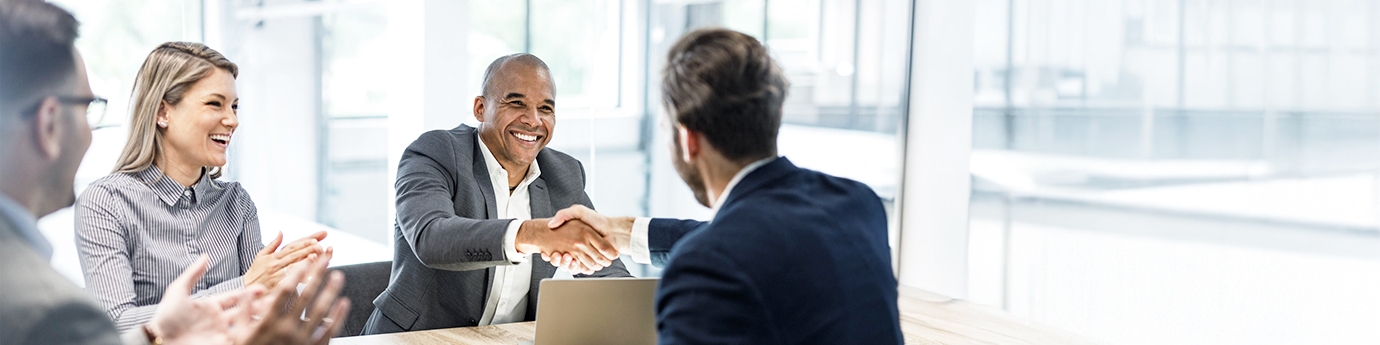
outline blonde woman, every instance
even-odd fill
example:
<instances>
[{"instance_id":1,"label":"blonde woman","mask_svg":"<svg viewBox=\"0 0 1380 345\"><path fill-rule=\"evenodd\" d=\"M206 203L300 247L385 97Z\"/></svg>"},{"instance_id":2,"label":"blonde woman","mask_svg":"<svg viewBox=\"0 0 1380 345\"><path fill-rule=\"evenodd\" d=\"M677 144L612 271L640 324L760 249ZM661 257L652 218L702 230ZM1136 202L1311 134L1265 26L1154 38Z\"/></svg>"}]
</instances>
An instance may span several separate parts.
<instances>
[{"instance_id":1,"label":"blonde woman","mask_svg":"<svg viewBox=\"0 0 1380 345\"><path fill-rule=\"evenodd\" d=\"M323 231L278 248L282 241L281 232L268 246L262 245L256 207L239 183L218 181L226 161L226 151L237 127L236 65L217 52L199 43L169 42L154 49L139 71L131 98L130 137L119 158L115 172L91 184L76 202L76 239L87 289L96 294L121 331L149 321L168 285L202 253L212 258L208 269L196 288L194 297L210 295L257 283L272 289L294 262L313 259L323 251L317 242L326 236Z\"/></svg>"}]
</instances>

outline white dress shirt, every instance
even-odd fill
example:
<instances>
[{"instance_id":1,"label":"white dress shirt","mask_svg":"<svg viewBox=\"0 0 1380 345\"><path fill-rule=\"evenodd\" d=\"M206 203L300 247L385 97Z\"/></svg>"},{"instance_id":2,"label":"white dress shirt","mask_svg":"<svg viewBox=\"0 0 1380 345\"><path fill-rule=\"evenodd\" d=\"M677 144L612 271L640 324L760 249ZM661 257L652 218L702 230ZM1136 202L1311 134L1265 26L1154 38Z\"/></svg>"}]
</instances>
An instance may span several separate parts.
<instances>
[{"instance_id":1,"label":"white dress shirt","mask_svg":"<svg viewBox=\"0 0 1380 345\"><path fill-rule=\"evenodd\" d=\"M648 234L650 217L636 217L631 230L631 237L629 245L629 254L633 261L642 264L651 264ZM744 177L759 168L777 159L778 158L774 156L756 161L745 166L738 172L734 176L725 187L722 193L712 201L710 222L715 217L732 190Z\"/></svg>"},{"instance_id":2,"label":"white dress shirt","mask_svg":"<svg viewBox=\"0 0 1380 345\"><path fill-rule=\"evenodd\" d=\"M479 142L495 195L496 217L500 219L513 218L504 236L505 259L515 265L496 266L494 280L486 302L484 313L478 324L480 326L524 321L528 302L527 294L530 290L532 267L529 256L518 252L515 247L515 238L522 222L532 218L528 187L540 174L538 163L534 160L530 166L526 176L509 195L508 174L481 138Z\"/></svg>"}]
</instances>

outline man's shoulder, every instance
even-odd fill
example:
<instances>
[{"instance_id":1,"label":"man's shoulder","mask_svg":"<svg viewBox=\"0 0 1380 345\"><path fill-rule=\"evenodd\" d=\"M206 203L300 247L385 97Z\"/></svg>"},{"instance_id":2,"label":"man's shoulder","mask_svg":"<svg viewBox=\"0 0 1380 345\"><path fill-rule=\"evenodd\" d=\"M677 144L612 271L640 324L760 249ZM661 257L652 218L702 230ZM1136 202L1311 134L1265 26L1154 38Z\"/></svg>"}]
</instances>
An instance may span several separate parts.
<instances>
[{"instance_id":1,"label":"man's shoulder","mask_svg":"<svg viewBox=\"0 0 1380 345\"><path fill-rule=\"evenodd\" d=\"M463 124L451 129L439 129L427 131L421 134L408 148L418 150L453 149L456 147L471 147L477 132L475 128Z\"/></svg>"},{"instance_id":2,"label":"man's shoulder","mask_svg":"<svg viewBox=\"0 0 1380 345\"><path fill-rule=\"evenodd\" d=\"M582 163L573 157L561 151L549 147L545 147L538 153L537 160L543 171L543 175L549 169L559 170L582 169Z\"/></svg>"},{"instance_id":3,"label":"man's shoulder","mask_svg":"<svg viewBox=\"0 0 1380 345\"><path fill-rule=\"evenodd\" d=\"M565 191L570 196L584 193L586 178L582 163L578 160L567 154L555 149L549 147L541 149L536 158L536 162L541 170L541 179L555 192Z\"/></svg>"},{"instance_id":4,"label":"man's shoulder","mask_svg":"<svg viewBox=\"0 0 1380 345\"><path fill-rule=\"evenodd\" d=\"M4 241L0 246L0 277L0 291L4 291L4 297L0 299L0 324L5 324L3 343L17 342L26 343L30 341L29 337L42 333L61 332L53 327L93 327L103 330L108 328L108 335L100 338L115 339L116 334L113 326L95 302L84 291L50 268L47 262L17 241Z\"/></svg>"},{"instance_id":5,"label":"man's shoulder","mask_svg":"<svg viewBox=\"0 0 1380 345\"><path fill-rule=\"evenodd\" d=\"M431 130L423 133L409 145L403 154L400 168L413 164L437 165L441 169L453 171L460 165L474 160L476 132L473 127L462 124L455 128L446 130Z\"/></svg>"},{"instance_id":6,"label":"man's shoulder","mask_svg":"<svg viewBox=\"0 0 1380 345\"><path fill-rule=\"evenodd\" d=\"M768 183L734 206L747 209L772 209L779 213L792 213L799 212L814 213L822 210L832 212L835 217L863 216L872 216L867 213L843 212L848 210L859 211L882 211L881 199L872 188L861 182L808 169L799 169Z\"/></svg>"},{"instance_id":7,"label":"man's shoulder","mask_svg":"<svg viewBox=\"0 0 1380 345\"><path fill-rule=\"evenodd\" d=\"M880 199L872 189L859 182L806 169L801 169L790 174L784 175L742 195L720 209L714 221L699 234L700 242L723 242L719 245L733 247L735 252L760 250L773 251L782 244L813 237L825 238L827 233L835 231L862 231L851 227L860 224L885 224L885 211Z\"/></svg>"}]
</instances>

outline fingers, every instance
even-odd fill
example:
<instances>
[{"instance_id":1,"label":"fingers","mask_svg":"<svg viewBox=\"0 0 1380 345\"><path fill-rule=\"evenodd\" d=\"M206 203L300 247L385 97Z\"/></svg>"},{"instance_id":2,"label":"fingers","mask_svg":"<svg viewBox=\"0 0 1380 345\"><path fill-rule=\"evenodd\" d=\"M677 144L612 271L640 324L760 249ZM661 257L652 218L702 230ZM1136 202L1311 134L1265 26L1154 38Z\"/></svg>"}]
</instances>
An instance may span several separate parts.
<instances>
[{"instance_id":1,"label":"fingers","mask_svg":"<svg viewBox=\"0 0 1380 345\"><path fill-rule=\"evenodd\" d=\"M603 261L602 262L607 266L612 264L612 261L618 258L619 254L618 250L605 238L601 237L592 237L588 243L589 246L596 251Z\"/></svg>"},{"instance_id":2,"label":"fingers","mask_svg":"<svg viewBox=\"0 0 1380 345\"><path fill-rule=\"evenodd\" d=\"M345 323L345 319L348 315L351 302L348 297L341 297L332 309L328 317L334 321L327 325L326 331L316 340L316 345L325 345L329 344L330 339L337 336Z\"/></svg>"},{"instance_id":3,"label":"fingers","mask_svg":"<svg viewBox=\"0 0 1380 345\"><path fill-rule=\"evenodd\" d=\"M202 254L173 281L165 290L164 299L171 297L184 297L189 296L197 283L206 271L209 260L205 254Z\"/></svg>"},{"instance_id":4,"label":"fingers","mask_svg":"<svg viewBox=\"0 0 1380 345\"><path fill-rule=\"evenodd\" d=\"M296 291L296 287L308 274L307 269L299 268L297 269L291 269L268 294L268 298L264 301L262 306L267 309L265 318L276 318L289 308L281 307L292 301L292 296ZM301 314L299 313L290 315L296 316Z\"/></svg>"},{"instance_id":5,"label":"fingers","mask_svg":"<svg viewBox=\"0 0 1380 345\"><path fill-rule=\"evenodd\" d=\"M597 269L602 269L603 265L591 254L591 251L582 249L572 253L575 257L581 266L582 265L588 269L599 270Z\"/></svg>"},{"instance_id":6,"label":"fingers","mask_svg":"<svg viewBox=\"0 0 1380 345\"><path fill-rule=\"evenodd\" d=\"M324 251L317 243L316 239L306 239L305 241L295 242L276 253L279 257L276 265L279 269L300 261L311 258Z\"/></svg>"},{"instance_id":7,"label":"fingers","mask_svg":"<svg viewBox=\"0 0 1380 345\"><path fill-rule=\"evenodd\" d=\"M588 212L593 211L582 205L577 204L559 211L552 217L548 223L548 227L553 228L553 229L558 227L570 220L581 220L585 218Z\"/></svg>"},{"instance_id":8,"label":"fingers","mask_svg":"<svg viewBox=\"0 0 1380 345\"><path fill-rule=\"evenodd\" d=\"M260 250L259 255L266 255L273 254L282 243L283 239L283 232L278 232L274 239L267 244Z\"/></svg>"},{"instance_id":9,"label":"fingers","mask_svg":"<svg viewBox=\"0 0 1380 345\"><path fill-rule=\"evenodd\" d=\"M289 255L302 251L311 251L320 252L322 248L318 245L319 240L313 237L306 237L293 241L277 251L280 258Z\"/></svg>"},{"instance_id":10,"label":"fingers","mask_svg":"<svg viewBox=\"0 0 1380 345\"><path fill-rule=\"evenodd\" d=\"M332 271L329 275L325 288L316 295L313 300L305 301L312 306L307 311L306 315L309 325L309 329L314 329L321 326L327 316L332 310L332 305L334 305L344 284L344 277L342 273L338 271Z\"/></svg>"},{"instance_id":11,"label":"fingers","mask_svg":"<svg viewBox=\"0 0 1380 345\"><path fill-rule=\"evenodd\" d=\"M541 255L543 260L560 269L563 269L573 274L589 274L593 272L591 271L581 265L578 265L572 255L568 253L549 253L543 252Z\"/></svg>"},{"instance_id":12,"label":"fingers","mask_svg":"<svg viewBox=\"0 0 1380 345\"><path fill-rule=\"evenodd\" d=\"M306 268L298 271L305 271L305 275L309 280L296 301L292 304L291 315L301 315L311 302L315 300L317 295L322 292L322 284L326 282L325 276L327 272L327 262L333 254L333 251L328 251L321 256L327 259L317 261L305 266ZM343 274L341 279L343 283ZM338 295L338 286L336 292Z\"/></svg>"},{"instance_id":13,"label":"fingers","mask_svg":"<svg viewBox=\"0 0 1380 345\"><path fill-rule=\"evenodd\" d=\"M574 256L568 253L563 253L561 257L559 267L565 268L565 269L573 274L588 274L585 272L591 272L589 269L578 263Z\"/></svg>"},{"instance_id":14,"label":"fingers","mask_svg":"<svg viewBox=\"0 0 1380 345\"><path fill-rule=\"evenodd\" d=\"M254 300L264 291L261 285L252 285L242 289L218 294L209 298L209 302L216 306L222 310L226 310L236 306L242 303L247 303Z\"/></svg>"}]
</instances>

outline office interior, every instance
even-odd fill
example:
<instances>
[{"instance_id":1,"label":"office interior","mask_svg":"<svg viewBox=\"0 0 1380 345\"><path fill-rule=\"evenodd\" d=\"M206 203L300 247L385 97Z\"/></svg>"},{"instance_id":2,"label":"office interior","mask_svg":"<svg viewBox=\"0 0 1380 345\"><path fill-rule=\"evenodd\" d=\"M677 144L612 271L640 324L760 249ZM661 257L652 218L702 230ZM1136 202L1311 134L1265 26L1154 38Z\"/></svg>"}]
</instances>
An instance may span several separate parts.
<instances>
[{"instance_id":1,"label":"office interior","mask_svg":"<svg viewBox=\"0 0 1380 345\"><path fill-rule=\"evenodd\" d=\"M779 142L781 154L804 167L863 182L877 192L888 210L893 264L900 284L998 309L1019 318L1110 344L1215 344L1380 343L1380 106L1380 0L316 0L49 0L73 12L82 23L79 41L95 93L110 99L110 129L98 130L77 176L77 191L110 172L127 135L129 95L137 68L152 48L165 41L203 41L239 65L240 123L224 179L241 182L257 204L265 237L328 229L338 265L392 260L393 184L401 151L424 131L476 123L470 109L485 66L496 57L517 52L535 53L550 65L558 91L557 126L550 146L581 160L588 176L587 192L598 210L609 214L707 219L711 211L697 204L671 166L658 87L666 50L683 32L716 25L750 34L766 44L791 81ZM40 219L40 228L54 245L53 266L81 285L70 209ZM627 263L634 276L657 277L657 268Z\"/></svg>"}]
</instances>

